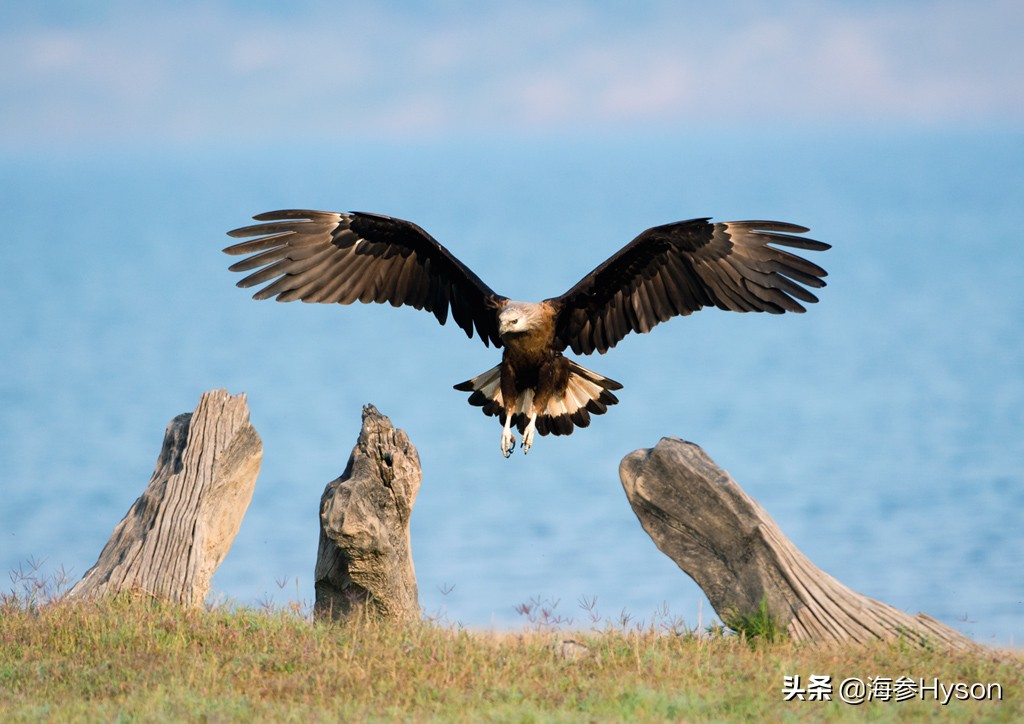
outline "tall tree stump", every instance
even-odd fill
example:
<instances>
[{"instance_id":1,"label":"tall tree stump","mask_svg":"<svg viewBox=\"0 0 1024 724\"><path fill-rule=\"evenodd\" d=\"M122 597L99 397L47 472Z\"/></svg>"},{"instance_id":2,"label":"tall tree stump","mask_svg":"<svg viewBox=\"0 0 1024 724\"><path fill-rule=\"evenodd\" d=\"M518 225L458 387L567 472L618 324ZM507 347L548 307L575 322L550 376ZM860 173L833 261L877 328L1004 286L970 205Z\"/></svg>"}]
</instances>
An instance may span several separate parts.
<instances>
[{"instance_id":1,"label":"tall tree stump","mask_svg":"<svg viewBox=\"0 0 1024 724\"><path fill-rule=\"evenodd\" d=\"M117 526L95 564L69 592L68 599L83 599L126 592L136 592L188 606L201 606L209 590L210 579L230 549L252 496L262 457L262 442L250 422L244 394L231 396L224 389L204 393L194 412L178 415L169 424L150 484Z\"/></svg>"},{"instance_id":2,"label":"tall tree stump","mask_svg":"<svg viewBox=\"0 0 1024 724\"><path fill-rule=\"evenodd\" d=\"M421 616L410 542L410 517L422 477L418 454L404 431L397 429L372 404L363 407L361 432L342 475L327 485L321 498L319 547L315 570L315 593L314 616L315 620L340 620L367 614L394 620L412 620Z\"/></svg>"},{"instance_id":3,"label":"tall tree stump","mask_svg":"<svg viewBox=\"0 0 1024 724\"><path fill-rule=\"evenodd\" d=\"M865 642L899 637L920 645L966 650L977 645L966 636L922 613L911 615L851 590L815 566L786 537L767 513L697 445L675 438L662 438L655 448L638 450L626 456L620 464L620 477L631 506L653 542L702 588L719 617L727 624L758 616L762 607L796 641L823 642Z\"/></svg>"}]
</instances>

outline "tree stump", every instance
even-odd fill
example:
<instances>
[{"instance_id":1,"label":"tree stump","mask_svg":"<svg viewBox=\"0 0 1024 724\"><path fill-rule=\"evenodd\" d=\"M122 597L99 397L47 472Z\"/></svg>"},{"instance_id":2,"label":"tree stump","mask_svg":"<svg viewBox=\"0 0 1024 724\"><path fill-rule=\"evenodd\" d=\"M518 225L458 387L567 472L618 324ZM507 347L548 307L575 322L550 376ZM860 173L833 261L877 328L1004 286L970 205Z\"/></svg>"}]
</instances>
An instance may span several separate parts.
<instances>
[{"instance_id":1,"label":"tree stump","mask_svg":"<svg viewBox=\"0 0 1024 724\"><path fill-rule=\"evenodd\" d=\"M701 587L724 624L756 617L763 608L795 641L859 643L898 637L922 646L967 649L978 646L966 636L924 614L910 615L853 591L812 564L783 533L765 511L697 445L675 438L663 438L654 449L637 450L625 457L620 464L620 478L632 508L654 543Z\"/></svg>"},{"instance_id":2,"label":"tree stump","mask_svg":"<svg viewBox=\"0 0 1024 724\"><path fill-rule=\"evenodd\" d=\"M421 615L410 541L410 517L422 476L417 452L404 431L395 428L372 404L363 407L361 432L342 475L327 485L321 498L319 547L315 570L314 620L341 620L366 614L398 621L416 619Z\"/></svg>"},{"instance_id":3,"label":"tree stump","mask_svg":"<svg viewBox=\"0 0 1024 724\"><path fill-rule=\"evenodd\" d=\"M203 394L194 412L178 415L169 424L154 472L148 486L114 530L96 563L68 593L67 599L83 599L134 591L187 606L201 606L209 590L211 577L228 552L251 499L262 458L262 442L250 422L244 394L232 397L223 389Z\"/></svg>"}]
</instances>

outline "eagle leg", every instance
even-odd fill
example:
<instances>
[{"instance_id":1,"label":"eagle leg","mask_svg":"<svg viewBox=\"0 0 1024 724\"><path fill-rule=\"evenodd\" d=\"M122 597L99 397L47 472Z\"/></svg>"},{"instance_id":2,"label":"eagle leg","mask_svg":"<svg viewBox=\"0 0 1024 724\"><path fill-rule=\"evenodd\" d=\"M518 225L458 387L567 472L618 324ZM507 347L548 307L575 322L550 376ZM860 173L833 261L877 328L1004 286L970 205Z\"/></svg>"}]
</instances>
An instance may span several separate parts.
<instances>
[{"instance_id":1,"label":"eagle leg","mask_svg":"<svg viewBox=\"0 0 1024 724\"><path fill-rule=\"evenodd\" d=\"M506 414L501 439L501 449L504 457L508 458L515 449L515 438L511 430L512 414Z\"/></svg>"},{"instance_id":2,"label":"eagle leg","mask_svg":"<svg viewBox=\"0 0 1024 724\"><path fill-rule=\"evenodd\" d=\"M524 431L521 446L525 456L532 446L536 428L537 414L536 409L530 413L529 421Z\"/></svg>"}]
</instances>

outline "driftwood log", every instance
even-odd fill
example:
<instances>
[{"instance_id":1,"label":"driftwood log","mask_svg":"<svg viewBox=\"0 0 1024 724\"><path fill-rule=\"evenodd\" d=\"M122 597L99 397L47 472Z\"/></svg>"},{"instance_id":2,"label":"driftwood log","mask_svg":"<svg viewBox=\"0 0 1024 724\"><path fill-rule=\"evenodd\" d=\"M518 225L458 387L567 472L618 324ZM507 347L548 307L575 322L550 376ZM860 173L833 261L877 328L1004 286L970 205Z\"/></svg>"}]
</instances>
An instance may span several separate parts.
<instances>
[{"instance_id":1,"label":"driftwood log","mask_svg":"<svg viewBox=\"0 0 1024 724\"><path fill-rule=\"evenodd\" d=\"M114 530L96 563L68 593L68 599L84 599L127 592L140 593L187 606L201 606L209 590L211 577L230 549L251 499L262 460L262 442L250 422L244 394L232 396L222 389L203 394L194 412L177 415L168 426L154 472L148 486Z\"/></svg>"},{"instance_id":2,"label":"driftwood log","mask_svg":"<svg viewBox=\"0 0 1024 724\"><path fill-rule=\"evenodd\" d=\"M356 616L370 615L399 621L416 619L421 615L410 541L410 517L422 478L418 454L404 431L397 429L372 404L363 407L361 432L342 475L327 485L321 498L319 547L315 570L314 620L341 620Z\"/></svg>"},{"instance_id":3,"label":"driftwood log","mask_svg":"<svg viewBox=\"0 0 1024 724\"><path fill-rule=\"evenodd\" d=\"M969 638L924 614L910 615L853 591L812 564L783 533L765 511L697 445L675 438L664 438L652 449L637 450L625 457L620 464L620 478L632 508L654 543L701 587L724 624L757 616L763 605L772 619L796 641L860 643L898 637L922 646L967 649L977 646Z\"/></svg>"}]
</instances>

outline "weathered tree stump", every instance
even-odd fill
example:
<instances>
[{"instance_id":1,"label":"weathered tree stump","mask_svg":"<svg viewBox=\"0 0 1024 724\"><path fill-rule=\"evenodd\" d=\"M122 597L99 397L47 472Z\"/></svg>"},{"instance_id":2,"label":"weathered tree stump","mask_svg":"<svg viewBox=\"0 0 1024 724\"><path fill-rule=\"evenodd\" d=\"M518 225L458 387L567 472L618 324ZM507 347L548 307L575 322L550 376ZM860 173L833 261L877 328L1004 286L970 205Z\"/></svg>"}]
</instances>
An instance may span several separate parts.
<instances>
[{"instance_id":1,"label":"weathered tree stump","mask_svg":"<svg viewBox=\"0 0 1024 724\"><path fill-rule=\"evenodd\" d=\"M115 529L96 563L70 591L67 599L83 599L134 591L187 606L201 606L208 592L211 577L230 549L251 499L262 458L262 442L250 422L244 394L232 396L222 389L203 394L194 412L177 415L168 426L155 470L147 487Z\"/></svg>"},{"instance_id":2,"label":"weathered tree stump","mask_svg":"<svg viewBox=\"0 0 1024 724\"><path fill-rule=\"evenodd\" d=\"M699 585L724 623L757 616L763 604L774 621L795 641L860 643L898 637L923 646L967 649L977 646L969 638L924 614L910 615L849 589L812 564L783 533L765 511L697 445L675 438L663 438L654 449L637 450L625 457L620 464L620 478L632 508L654 543Z\"/></svg>"},{"instance_id":3,"label":"weathered tree stump","mask_svg":"<svg viewBox=\"0 0 1024 724\"><path fill-rule=\"evenodd\" d=\"M410 545L410 517L422 478L418 454L404 431L394 428L389 419L371 405L363 407L361 432L343 474L327 485L321 498L319 547L315 570L314 620L342 620L354 616L371 615L399 621L417 619L420 615L417 586Z\"/></svg>"}]
</instances>

